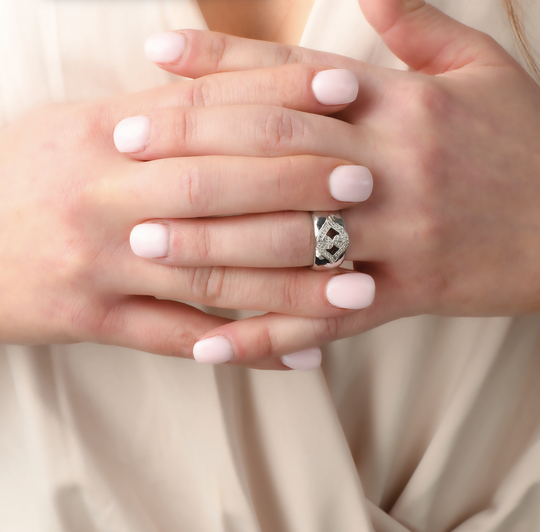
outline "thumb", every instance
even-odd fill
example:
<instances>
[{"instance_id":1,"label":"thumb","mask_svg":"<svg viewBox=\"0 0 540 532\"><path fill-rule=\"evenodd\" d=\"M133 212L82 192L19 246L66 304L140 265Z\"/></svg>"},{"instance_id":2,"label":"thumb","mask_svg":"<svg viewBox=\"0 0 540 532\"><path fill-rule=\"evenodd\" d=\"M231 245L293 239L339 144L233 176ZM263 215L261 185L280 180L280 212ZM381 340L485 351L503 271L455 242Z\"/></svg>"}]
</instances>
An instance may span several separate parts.
<instances>
[{"instance_id":1,"label":"thumb","mask_svg":"<svg viewBox=\"0 0 540 532\"><path fill-rule=\"evenodd\" d=\"M509 57L493 39L487 35L462 24L443 13L423 0L359 0L360 6L367 20L382 38L392 52L414 70L430 74L438 74L458 69L471 64L495 66L508 62Z\"/></svg>"}]
</instances>

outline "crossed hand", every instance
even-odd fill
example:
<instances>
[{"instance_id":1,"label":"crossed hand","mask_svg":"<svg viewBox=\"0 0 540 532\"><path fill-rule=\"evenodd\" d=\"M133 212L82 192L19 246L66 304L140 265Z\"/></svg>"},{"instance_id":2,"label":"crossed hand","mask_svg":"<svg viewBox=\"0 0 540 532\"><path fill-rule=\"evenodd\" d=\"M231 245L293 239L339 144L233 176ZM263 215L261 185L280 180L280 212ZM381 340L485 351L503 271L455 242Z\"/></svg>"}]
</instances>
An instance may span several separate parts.
<instances>
[{"instance_id":1,"label":"crossed hand","mask_svg":"<svg viewBox=\"0 0 540 532\"><path fill-rule=\"evenodd\" d=\"M165 70L194 79L126 97L76 105L50 106L28 116L1 132L0 157L4 179L0 185L1 263L0 340L10 343L50 343L88 341L126 346L161 354L191 357L194 350L199 362L226 362L264 369L311 368L321 361L317 345L365 331L399 317L428 313L447 315L512 315L539 311L540 303L540 210L540 89L527 73L492 39L449 18L422 0L359 0L366 17L391 50L412 69L408 72L389 70L328 53L192 30L155 36L148 43L148 55ZM341 211L350 239L346 258L354 262L354 270L311 271L315 247L311 211ZM269 312L236 322L210 315L178 301Z\"/></svg>"}]
</instances>

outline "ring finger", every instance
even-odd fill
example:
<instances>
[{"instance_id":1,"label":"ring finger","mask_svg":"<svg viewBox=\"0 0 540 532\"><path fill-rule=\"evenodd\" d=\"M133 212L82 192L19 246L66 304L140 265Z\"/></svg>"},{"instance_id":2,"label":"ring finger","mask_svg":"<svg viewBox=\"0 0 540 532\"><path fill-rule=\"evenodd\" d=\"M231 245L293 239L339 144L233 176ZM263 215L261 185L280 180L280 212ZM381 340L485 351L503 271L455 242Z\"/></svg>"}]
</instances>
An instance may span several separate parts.
<instances>
[{"instance_id":1,"label":"ring finger","mask_svg":"<svg viewBox=\"0 0 540 532\"><path fill-rule=\"evenodd\" d=\"M313 262L315 247L311 217L309 213L297 211L282 212L254 215L224 217L209 219L163 220L137 225L131 233L130 241L132 250L140 257L157 259L164 264L176 266L217 266L267 268L279 268L307 266Z\"/></svg>"},{"instance_id":2,"label":"ring finger","mask_svg":"<svg viewBox=\"0 0 540 532\"><path fill-rule=\"evenodd\" d=\"M372 303L375 291L374 280L368 275L340 269L329 272L318 272L301 268L282 268L278 270L267 269L214 267L180 268L138 261L134 259L127 261L117 277L115 288L126 293L153 296L162 299L185 301L222 308L275 312L314 317L331 317L367 307Z\"/></svg>"}]
</instances>

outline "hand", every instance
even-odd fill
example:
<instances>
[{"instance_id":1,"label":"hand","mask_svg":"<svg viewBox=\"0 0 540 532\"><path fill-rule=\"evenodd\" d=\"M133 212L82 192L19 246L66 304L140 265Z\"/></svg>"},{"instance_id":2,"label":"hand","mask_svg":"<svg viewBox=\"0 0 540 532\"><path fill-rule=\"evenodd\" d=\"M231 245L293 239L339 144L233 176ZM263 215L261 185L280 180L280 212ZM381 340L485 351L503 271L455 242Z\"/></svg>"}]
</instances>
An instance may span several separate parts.
<instances>
[{"instance_id":1,"label":"hand","mask_svg":"<svg viewBox=\"0 0 540 532\"><path fill-rule=\"evenodd\" d=\"M245 288L244 298L249 297L250 270L157 266L132 254L128 242L131 229L141 221L162 214L194 216L203 211L207 215L244 210L252 205L246 202L251 195L266 197L279 190L281 180L308 173L313 176L309 200L300 197L304 184L281 200L292 205L297 201L302 208L338 208L343 204L331 197L328 187L329 172L344 161L319 157L305 157L250 161L244 158L198 157L161 160L140 164L117 152L112 140L114 125L124 116L176 105L177 101L193 99L195 82L186 82L126 97L74 105L53 105L33 111L0 132L0 228L0 261L2 265L0 280L0 341L4 343L36 344L87 341L125 346L161 354L190 357L196 339L207 331L231 321L206 314L188 305L154 299L164 283L174 283L174 296L179 299L231 306L242 306L241 288ZM217 190L242 187L247 196L219 194L206 206L195 200L196 184L208 178L206 185ZM252 367L285 369L280 360L248 361ZM319 304L320 310L307 309L308 314L344 312L326 302ZM322 106L314 100L306 109L313 112L341 109L345 106ZM214 278L220 276L223 295L218 299L213 292ZM318 291L325 280L313 272L312 287ZM277 104L276 95L268 95L267 105ZM221 103L235 103L233 96ZM250 292L257 294L257 284ZM226 302L225 288L230 295Z\"/></svg>"},{"instance_id":2,"label":"hand","mask_svg":"<svg viewBox=\"0 0 540 532\"><path fill-rule=\"evenodd\" d=\"M416 72L394 72L334 55L208 33L184 31L188 43L176 62L161 66L172 72L191 77L241 69L272 68L286 63L322 64L354 71L361 85L357 102L336 116L341 120L300 113L301 103L297 101L282 111L273 130L283 132L270 147L245 138L247 155L293 156L303 154L338 157L372 169L375 181L374 193L368 202L343 212L352 241L348 258L356 261L355 268L373 275L377 285L375 304L360 313L327 319L311 319L273 314L229 324L207 334L203 338L222 336L233 345L237 361L279 355L354 334L399 317L424 313L455 315L511 315L538 311L540 304L540 282L536 271L540 262L540 217L537 206L540 196L540 91L530 76L488 36L461 25L422 1L382 0L376 3L364 0L360 7L390 48ZM165 140L163 147L150 143L142 158L178 155L178 146ZM175 132L170 110L156 119L169 135ZM296 277L297 294L307 293L307 270ZM241 109L238 124L251 131ZM207 77L200 84L212 84Z\"/></svg>"}]
</instances>

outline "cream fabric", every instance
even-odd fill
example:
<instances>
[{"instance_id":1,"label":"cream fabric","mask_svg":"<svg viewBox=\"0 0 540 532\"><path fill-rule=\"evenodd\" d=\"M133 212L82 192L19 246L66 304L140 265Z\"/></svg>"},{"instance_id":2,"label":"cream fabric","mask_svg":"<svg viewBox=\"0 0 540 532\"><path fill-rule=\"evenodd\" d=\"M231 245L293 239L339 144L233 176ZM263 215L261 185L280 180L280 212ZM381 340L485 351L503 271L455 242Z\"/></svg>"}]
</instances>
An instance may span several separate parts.
<instances>
[{"instance_id":1,"label":"cream fabric","mask_svg":"<svg viewBox=\"0 0 540 532\"><path fill-rule=\"evenodd\" d=\"M190 361L164 358L125 349L90 344L34 347L0 346L0 529L7 532L336 532L531 532L540 530L540 316L516 318L458 319L423 317L400 320L363 335L327 346L322 372L259 372L229 367L202 367ZM0 120L4 125L35 106L52 101L73 101L137 91L175 79L145 61L141 45L151 33L177 28L206 27L195 2L180 0L0 0ZM405 67L387 51L362 16L355 0L317 0L302 39L303 46L332 51L393 68ZM503 13L496 0L440 0L435 4L459 20L489 32L511 51L514 44ZM538 7L526 17L532 28L540 26Z\"/></svg>"}]
</instances>

